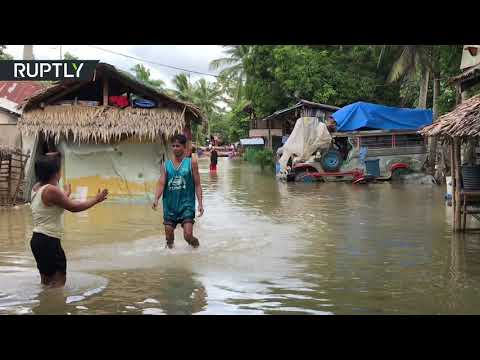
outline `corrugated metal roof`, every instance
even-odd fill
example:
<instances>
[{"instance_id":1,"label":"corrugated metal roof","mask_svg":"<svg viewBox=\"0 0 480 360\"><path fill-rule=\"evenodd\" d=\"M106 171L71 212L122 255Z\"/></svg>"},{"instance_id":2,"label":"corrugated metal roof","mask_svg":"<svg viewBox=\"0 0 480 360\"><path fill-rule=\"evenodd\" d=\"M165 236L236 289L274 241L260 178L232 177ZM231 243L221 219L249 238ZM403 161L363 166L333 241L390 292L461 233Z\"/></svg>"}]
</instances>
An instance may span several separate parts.
<instances>
[{"instance_id":1,"label":"corrugated metal roof","mask_svg":"<svg viewBox=\"0 0 480 360\"><path fill-rule=\"evenodd\" d=\"M0 81L0 98L4 98L14 103L19 104L23 102L26 98L30 97L44 88L44 87L41 83L32 81Z\"/></svg>"},{"instance_id":2,"label":"corrugated metal roof","mask_svg":"<svg viewBox=\"0 0 480 360\"><path fill-rule=\"evenodd\" d=\"M0 109L3 109L9 112L11 112L20 115L21 113L21 111L17 108L18 104L5 98L1 98L0 96Z\"/></svg>"},{"instance_id":3,"label":"corrugated metal roof","mask_svg":"<svg viewBox=\"0 0 480 360\"><path fill-rule=\"evenodd\" d=\"M339 107L313 102L305 100L300 100L298 103L291 107L279 110L268 116L262 119L263 120L267 120L278 116L282 114L302 107L320 109L331 111L336 111L340 109Z\"/></svg>"},{"instance_id":4,"label":"corrugated metal roof","mask_svg":"<svg viewBox=\"0 0 480 360\"><path fill-rule=\"evenodd\" d=\"M248 138L246 139L240 139L241 146L242 145L264 145L264 141L263 138Z\"/></svg>"},{"instance_id":5,"label":"corrugated metal roof","mask_svg":"<svg viewBox=\"0 0 480 360\"><path fill-rule=\"evenodd\" d=\"M303 104L308 106L310 107L324 109L334 111L341 109L339 107L325 104L319 103L314 102L305 100L300 100L299 104Z\"/></svg>"}]
</instances>

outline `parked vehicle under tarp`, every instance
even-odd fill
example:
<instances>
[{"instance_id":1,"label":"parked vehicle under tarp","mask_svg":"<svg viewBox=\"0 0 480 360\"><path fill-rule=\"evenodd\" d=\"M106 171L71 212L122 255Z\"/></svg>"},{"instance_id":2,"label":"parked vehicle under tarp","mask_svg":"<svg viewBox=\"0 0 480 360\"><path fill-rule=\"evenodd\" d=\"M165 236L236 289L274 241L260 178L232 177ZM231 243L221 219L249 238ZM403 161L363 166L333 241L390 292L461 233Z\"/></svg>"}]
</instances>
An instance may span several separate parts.
<instances>
[{"instance_id":1,"label":"parked vehicle under tarp","mask_svg":"<svg viewBox=\"0 0 480 360\"><path fill-rule=\"evenodd\" d=\"M362 180L369 176L373 179L384 180L396 179L407 172L420 172L426 157L426 146L425 139L417 132L420 128L432 122L431 110L406 109L396 108L360 102L343 107L332 115L336 122L337 132L329 133L326 125L320 119L316 122L328 136L322 139L312 129L304 128L301 119L299 119L291 136L290 145L302 146L302 148L290 148L286 143L282 150L281 157L278 162L277 174L280 179L302 181L306 179L322 181L353 181ZM316 146L324 140L324 147ZM303 146L307 142L310 146ZM313 124L313 120L308 120Z\"/></svg>"},{"instance_id":2,"label":"parked vehicle under tarp","mask_svg":"<svg viewBox=\"0 0 480 360\"><path fill-rule=\"evenodd\" d=\"M298 119L292 132L282 149L283 154L279 160L280 170L280 174L285 174L287 167L287 163L290 157L294 157L296 161L307 161L317 149L329 149L332 139L325 123L321 122L317 117L302 117Z\"/></svg>"},{"instance_id":3,"label":"parked vehicle under tarp","mask_svg":"<svg viewBox=\"0 0 480 360\"><path fill-rule=\"evenodd\" d=\"M332 114L332 116L336 122L336 126L337 132L353 131L357 130L368 129L395 130L416 130L428 125L432 124L432 111L423 109L398 108L363 102L357 102L344 107Z\"/></svg>"}]
</instances>

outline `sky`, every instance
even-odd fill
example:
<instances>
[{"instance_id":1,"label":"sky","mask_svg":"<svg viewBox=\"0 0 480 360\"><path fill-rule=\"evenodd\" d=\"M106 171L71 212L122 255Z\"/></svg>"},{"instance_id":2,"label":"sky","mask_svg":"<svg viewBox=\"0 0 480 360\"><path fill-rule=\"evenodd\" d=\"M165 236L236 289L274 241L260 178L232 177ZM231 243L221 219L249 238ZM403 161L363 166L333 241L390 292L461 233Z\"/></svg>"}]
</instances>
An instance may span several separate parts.
<instances>
[{"instance_id":1,"label":"sky","mask_svg":"<svg viewBox=\"0 0 480 360\"><path fill-rule=\"evenodd\" d=\"M140 58L158 63L210 74L218 74L218 71L209 70L209 65L210 61L224 56L222 47L215 45L98 45L100 48ZM164 81L167 88L173 87L172 80L174 76L182 71L172 69L132 59L100 50L87 45L62 45L62 53L68 52L82 60L99 60L114 65L120 69L128 71L136 64L141 63L149 69L151 74L151 79L160 79ZM35 60L55 60L60 58L60 46L50 45L34 45L33 49ZM23 45L8 45L4 51L11 55L16 59L22 59L23 53ZM194 74L190 74L190 78L192 83L202 77L209 81L214 81L215 77Z\"/></svg>"}]
</instances>

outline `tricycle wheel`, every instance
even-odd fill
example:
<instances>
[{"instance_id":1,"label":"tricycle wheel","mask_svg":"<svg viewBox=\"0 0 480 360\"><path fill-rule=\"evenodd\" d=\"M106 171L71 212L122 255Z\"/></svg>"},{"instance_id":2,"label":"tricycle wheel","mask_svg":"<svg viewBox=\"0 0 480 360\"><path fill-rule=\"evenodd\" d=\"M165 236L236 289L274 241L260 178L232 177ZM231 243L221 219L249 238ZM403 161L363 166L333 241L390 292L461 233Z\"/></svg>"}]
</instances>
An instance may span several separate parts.
<instances>
[{"instance_id":1,"label":"tricycle wheel","mask_svg":"<svg viewBox=\"0 0 480 360\"><path fill-rule=\"evenodd\" d=\"M339 151L334 149L330 149L322 156L321 161L322 168L326 171L331 172L335 172L339 170L342 164L343 160L342 155Z\"/></svg>"}]
</instances>

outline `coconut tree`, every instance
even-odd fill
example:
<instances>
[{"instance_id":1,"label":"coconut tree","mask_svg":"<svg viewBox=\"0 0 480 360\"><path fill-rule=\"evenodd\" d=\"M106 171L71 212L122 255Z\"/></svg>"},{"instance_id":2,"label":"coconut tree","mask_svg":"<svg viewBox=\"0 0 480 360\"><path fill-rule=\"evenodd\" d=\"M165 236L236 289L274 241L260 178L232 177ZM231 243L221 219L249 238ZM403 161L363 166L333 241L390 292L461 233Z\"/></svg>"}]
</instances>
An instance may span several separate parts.
<instances>
[{"instance_id":1,"label":"coconut tree","mask_svg":"<svg viewBox=\"0 0 480 360\"><path fill-rule=\"evenodd\" d=\"M164 81L159 79L155 80L150 78L151 74L150 75L150 70L143 65L142 64L138 64L131 68L131 70L135 75L136 78L140 81L159 90L163 90L165 85Z\"/></svg>"},{"instance_id":2,"label":"coconut tree","mask_svg":"<svg viewBox=\"0 0 480 360\"><path fill-rule=\"evenodd\" d=\"M226 45L224 53L228 56L211 61L210 65L210 69L215 70L221 69L220 75L228 79L236 81L236 99L241 99L243 92L243 86L246 80L246 75L243 64L244 59L250 54L251 48L253 46L247 45Z\"/></svg>"},{"instance_id":3,"label":"coconut tree","mask_svg":"<svg viewBox=\"0 0 480 360\"><path fill-rule=\"evenodd\" d=\"M64 60L78 60L80 59L76 56L68 52L65 52L64 57L63 55Z\"/></svg>"},{"instance_id":4,"label":"coconut tree","mask_svg":"<svg viewBox=\"0 0 480 360\"><path fill-rule=\"evenodd\" d=\"M412 78L417 71L421 73L420 89L418 105L419 108L426 108L429 81L432 74L433 76L433 102L432 106L434 122L438 116L439 108L439 99L441 87L440 82L443 68L442 63L443 57L441 51L457 53L456 47L416 45L404 45L400 47L400 55L394 63L388 78L386 82L392 82L397 81L403 78ZM430 139L430 149L428 165L429 171L432 175L435 173L435 168L437 153L437 147L436 138ZM383 45L381 58L388 47ZM435 174L439 181L439 174ZM442 163L446 162L443 158ZM444 158L444 151L442 154Z\"/></svg>"},{"instance_id":5,"label":"coconut tree","mask_svg":"<svg viewBox=\"0 0 480 360\"><path fill-rule=\"evenodd\" d=\"M0 45L0 60L13 60L13 57L10 55L4 52L6 45Z\"/></svg>"},{"instance_id":6,"label":"coconut tree","mask_svg":"<svg viewBox=\"0 0 480 360\"><path fill-rule=\"evenodd\" d=\"M173 79L173 82L175 87L174 92L177 98L184 101L188 101L192 102L193 101L194 93L194 89L186 73L181 73L176 75Z\"/></svg>"},{"instance_id":7,"label":"coconut tree","mask_svg":"<svg viewBox=\"0 0 480 360\"><path fill-rule=\"evenodd\" d=\"M429 84L431 72L434 76L434 92L433 96L434 114L434 121L437 114L437 109L439 90L439 84L440 78L438 73L437 62L434 56L434 50L432 46L414 45L388 46L384 45L381 50L377 67L378 68L387 50L390 49L399 51L399 55L392 65L390 72L387 78L387 83L391 83L405 79L410 80L415 79L418 73L420 74L420 83L418 103L417 108L426 109ZM436 153L436 141L433 139L430 144L430 152L428 161L430 173L434 172Z\"/></svg>"},{"instance_id":8,"label":"coconut tree","mask_svg":"<svg viewBox=\"0 0 480 360\"><path fill-rule=\"evenodd\" d=\"M208 136L210 136L210 130L209 121L214 113L220 111L220 106L219 108L218 103L221 99L222 91L216 82L212 83L207 82L203 77L194 84L193 98L192 96L193 103L200 107L200 108L206 117L206 121L207 125L206 130Z\"/></svg>"},{"instance_id":9,"label":"coconut tree","mask_svg":"<svg viewBox=\"0 0 480 360\"><path fill-rule=\"evenodd\" d=\"M420 84L418 104L417 108L426 108L427 103L428 87L431 73L433 69L432 46L418 45L412 45L390 46L384 45L381 50L377 67L380 65L386 51L391 50L399 52L399 55L392 65L390 72L387 78L387 83L391 83L405 79L412 80L420 73Z\"/></svg>"}]
</instances>

